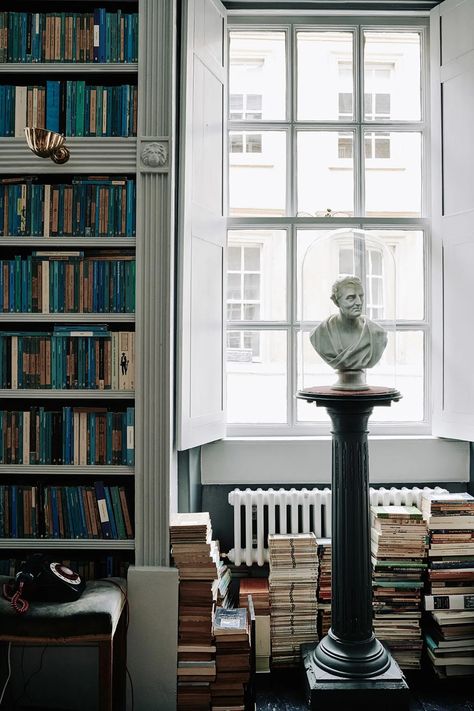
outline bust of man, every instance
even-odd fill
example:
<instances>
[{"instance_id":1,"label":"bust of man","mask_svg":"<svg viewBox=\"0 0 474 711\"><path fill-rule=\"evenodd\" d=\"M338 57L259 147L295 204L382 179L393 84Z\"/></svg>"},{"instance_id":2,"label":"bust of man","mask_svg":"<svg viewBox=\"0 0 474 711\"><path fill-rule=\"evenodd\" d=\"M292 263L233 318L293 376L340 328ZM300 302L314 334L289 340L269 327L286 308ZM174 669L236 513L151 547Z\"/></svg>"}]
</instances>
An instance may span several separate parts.
<instances>
[{"instance_id":1,"label":"bust of man","mask_svg":"<svg viewBox=\"0 0 474 711\"><path fill-rule=\"evenodd\" d=\"M330 316L317 327L313 331L310 335L312 345L325 362L338 371L358 371L373 367L380 360L387 343L387 332L380 326L361 314L362 310L364 295L362 284L359 278L354 276L338 278L332 288L331 300L339 307L339 313Z\"/></svg>"}]
</instances>

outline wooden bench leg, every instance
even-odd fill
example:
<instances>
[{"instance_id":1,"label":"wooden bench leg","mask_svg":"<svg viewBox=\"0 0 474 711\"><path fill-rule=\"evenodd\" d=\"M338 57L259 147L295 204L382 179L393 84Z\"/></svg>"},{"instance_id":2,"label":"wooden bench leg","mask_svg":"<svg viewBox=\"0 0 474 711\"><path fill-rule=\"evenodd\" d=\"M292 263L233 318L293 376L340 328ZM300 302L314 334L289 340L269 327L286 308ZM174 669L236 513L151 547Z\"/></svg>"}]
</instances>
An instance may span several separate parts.
<instances>
[{"instance_id":1,"label":"wooden bench leg","mask_svg":"<svg viewBox=\"0 0 474 711\"><path fill-rule=\"evenodd\" d=\"M112 639L105 642L99 642L99 707L100 711L113 711L112 699L113 667Z\"/></svg>"},{"instance_id":2,"label":"wooden bench leg","mask_svg":"<svg viewBox=\"0 0 474 711\"><path fill-rule=\"evenodd\" d=\"M124 607L115 632L113 640L113 705L114 711L125 711L126 707L126 611Z\"/></svg>"}]
</instances>

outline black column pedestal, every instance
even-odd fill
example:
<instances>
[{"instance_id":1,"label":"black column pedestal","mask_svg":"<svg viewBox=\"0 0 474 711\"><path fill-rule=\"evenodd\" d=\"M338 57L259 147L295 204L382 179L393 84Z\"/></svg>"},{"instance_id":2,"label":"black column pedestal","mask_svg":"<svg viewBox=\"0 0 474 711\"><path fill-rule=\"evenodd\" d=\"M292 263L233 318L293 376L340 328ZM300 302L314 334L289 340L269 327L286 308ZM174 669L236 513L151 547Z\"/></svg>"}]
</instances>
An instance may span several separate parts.
<instances>
[{"instance_id":1,"label":"black column pedestal","mask_svg":"<svg viewBox=\"0 0 474 711\"><path fill-rule=\"evenodd\" d=\"M333 450L332 456L332 623L328 635L318 644L303 645L302 654L310 709L319 711L336 708L392 711L403 711L408 708L408 687L403 674L394 659L373 633L372 590L372 571L370 549L370 517L368 460L367 423L374 406L389 406L401 397L397 390L372 387L363 391L343 391L325 387L315 387L300 391L297 397L327 408L332 421Z\"/></svg>"}]
</instances>

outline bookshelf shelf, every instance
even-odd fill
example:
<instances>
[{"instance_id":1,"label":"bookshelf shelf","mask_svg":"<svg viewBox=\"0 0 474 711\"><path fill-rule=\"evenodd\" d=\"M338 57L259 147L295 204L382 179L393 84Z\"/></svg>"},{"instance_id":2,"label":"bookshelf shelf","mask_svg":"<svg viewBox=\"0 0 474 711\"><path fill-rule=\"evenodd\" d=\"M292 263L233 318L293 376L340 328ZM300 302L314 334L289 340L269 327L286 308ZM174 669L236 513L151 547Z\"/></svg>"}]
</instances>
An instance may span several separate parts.
<instances>
[{"instance_id":1,"label":"bookshelf shelf","mask_svg":"<svg viewBox=\"0 0 474 711\"><path fill-rule=\"evenodd\" d=\"M0 323L8 323L27 322L31 323L38 322L48 323L55 322L78 323L130 323L135 321L135 313L49 313L45 314L41 313L0 313Z\"/></svg>"},{"instance_id":2,"label":"bookshelf shelf","mask_svg":"<svg viewBox=\"0 0 474 711\"><path fill-rule=\"evenodd\" d=\"M29 548L34 549L38 548L42 549L59 549L82 550L133 550L135 546L134 539L121 540L113 539L73 539L43 538L37 539L25 538L19 539L5 538L1 540L3 549L22 549Z\"/></svg>"},{"instance_id":3,"label":"bookshelf shelf","mask_svg":"<svg viewBox=\"0 0 474 711\"><path fill-rule=\"evenodd\" d=\"M0 137L0 153L2 160L0 171L4 174L17 174L24 173L28 175L59 173L73 174L77 173L96 174L108 174L123 173L127 174L134 173L136 169L137 137L67 137L66 143L71 152L71 159L63 165L54 165L51 161L37 157L28 149L25 138Z\"/></svg>"},{"instance_id":4,"label":"bookshelf shelf","mask_svg":"<svg viewBox=\"0 0 474 711\"><path fill-rule=\"evenodd\" d=\"M112 74L136 74L138 70L138 63L99 63L59 62L55 63L51 62L41 63L42 62L32 63L23 62L21 63L0 63L0 74L86 74L99 74L103 75Z\"/></svg>"},{"instance_id":5,"label":"bookshelf shelf","mask_svg":"<svg viewBox=\"0 0 474 711\"><path fill-rule=\"evenodd\" d=\"M0 239L0 246L27 246L50 247L55 246L66 247L70 246L77 247L83 246L100 248L107 247L113 248L120 247L136 247L136 239L133 237L124 238L110 237L105 238L95 237L52 237L48 238L36 237L27 237L5 236Z\"/></svg>"},{"instance_id":6,"label":"bookshelf shelf","mask_svg":"<svg viewBox=\"0 0 474 711\"><path fill-rule=\"evenodd\" d=\"M130 476L134 474L134 468L126 465L34 465L12 464L0 464L0 476L8 473L13 474L46 475L49 477L51 475L61 476L65 475L70 476L85 475L98 477L105 476Z\"/></svg>"},{"instance_id":7,"label":"bookshelf shelf","mask_svg":"<svg viewBox=\"0 0 474 711\"><path fill-rule=\"evenodd\" d=\"M8 398L17 399L72 399L76 400L91 399L112 399L117 400L128 399L134 399L135 395L135 391L123 390L73 389L64 390L62 389L19 389L15 390L7 389L0 389L0 399Z\"/></svg>"}]
</instances>

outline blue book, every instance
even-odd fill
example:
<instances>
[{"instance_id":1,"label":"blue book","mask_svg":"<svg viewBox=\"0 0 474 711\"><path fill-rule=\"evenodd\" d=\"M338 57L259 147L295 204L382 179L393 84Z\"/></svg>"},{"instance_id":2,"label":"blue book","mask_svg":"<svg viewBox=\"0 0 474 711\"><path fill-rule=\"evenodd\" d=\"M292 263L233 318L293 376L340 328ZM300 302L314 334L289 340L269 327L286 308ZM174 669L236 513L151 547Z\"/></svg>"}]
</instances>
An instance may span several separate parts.
<instances>
[{"instance_id":1,"label":"blue book","mask_svg":"<svg viewBox=\"0 0 474 711\"><path fill-rule=\"evenodd\" d=\"M112 530L107 505L103 481L94 481L94 486L98 508L102 531L103 538L110 539L112 538Z\"/></svg>"},{"instance_id":2,"label":"blue book","mask_svg":"<svg viewBox=\"0 0 474 711\"><path fill-rule=\"evenodd\" d=\"M57 497L57 487L53 486L50 488L51 496L51 508L52 530L52 536L55 538L60 538L59 519Z\"/></svg>"},{"instance_id":3,"label":"blue book","mask_svg":"<svg viewBox=\"0 0 474 711\"><path fill-rule=\"evenodd\" d=\"M106 59L106 10L103 8L99 8L99 62L105 63Z\"/></svg>"},{"instance_id":4,"label":"blue book","mask_svg":"<svg viewBox=\"0 0 474 711\"><path fill-rule=\"evenodd\" d=\"M104 489L107 507L111 526L112 533L112 537L115 541L119 538L114 513L110 491L110 487L105 485Z\"/></svg>"},{"instance_id":5,"label":"blue book","mask_svg":"<svg viewBox=\"0 0 474 711\"><path fill-rule=\"evenodd\" d=\"M18 538L18 522L17 499L17 485L12 485L10 490L11 492L10 518L10 538Z\"/></svg>"},{"instance_id":6,"label":"blue book","mask_svg":"<svg viewBox=\"0 0 474 711\"><path fill-rule=\"evenodd\" d=\"M60 81L52 80L47 80L46 85L46 128L59 133L59 121L60 99Z\"/></svg>"}]
</instances>

